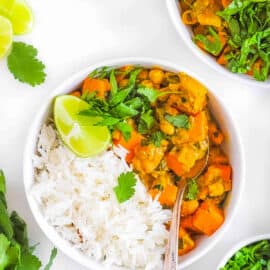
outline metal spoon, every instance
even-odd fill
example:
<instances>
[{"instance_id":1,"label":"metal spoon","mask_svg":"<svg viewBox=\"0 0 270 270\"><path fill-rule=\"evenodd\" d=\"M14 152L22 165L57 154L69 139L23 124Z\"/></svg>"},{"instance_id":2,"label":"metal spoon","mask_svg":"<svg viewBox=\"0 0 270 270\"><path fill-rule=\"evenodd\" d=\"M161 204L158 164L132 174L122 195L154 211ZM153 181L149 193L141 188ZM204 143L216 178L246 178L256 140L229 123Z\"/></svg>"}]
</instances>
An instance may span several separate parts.
<instances>
[{"instance_id":1,"label":"metal spoon","mask_svg":"<svg viewBox=\"0 0 270 270\"><path fill-rule=\"evenodd\" d=\"M168 242L166 250L164 263L163 270L177 270L178 262L178 250L179 234L179 230L181 214L181 207L184 195L186 188L188 178L196 178L200 176L203 172L208 164L209 154L209 141L207 138L208 148L204 158L196 162L195 166L196 168L191 174L187 174L183 180L181 187L179 185L176 201L173 208L172 219L170 227L169 236Z\"/></svg>"}]
</instances>

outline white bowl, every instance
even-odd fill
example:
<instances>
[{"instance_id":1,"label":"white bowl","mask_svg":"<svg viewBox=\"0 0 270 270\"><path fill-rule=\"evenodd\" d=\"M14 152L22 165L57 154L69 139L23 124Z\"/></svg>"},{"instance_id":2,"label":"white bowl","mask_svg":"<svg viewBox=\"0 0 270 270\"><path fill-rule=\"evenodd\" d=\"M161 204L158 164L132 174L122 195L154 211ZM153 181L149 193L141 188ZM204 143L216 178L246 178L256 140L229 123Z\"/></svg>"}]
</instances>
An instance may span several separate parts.
<instances>
[{"instance_id":1,"label":"white bowl","mask_svg":"<svg viewBox=\"0 0 270 270\"><path fill-rule=\"evenodd\" d=\"M173 23L177 31L182 38L186 44L193 52L197 56L207 64L217 71L231 78L242 81L244 83L257 87L263 87L270 88L270 79L264 82L256 81L253 77L248 75L240 74L233 73L226 68L216 62L216 58L213 57L209 54L202 51L192 40L193 35L192 31L190 27L184 24L181 18L181 8L178 0L166 0L169 13Z\"/></svg>"},{"instance_id":2,"label":"white bowl","mask_svg":"<svg viewBox=\"0 0 270 270\"><path fill-rule=\"evenodd\" d=\"M254 236L242 241L234 246L228 251L219 264L216 270L218 270L226 265L230 258L232 258L235 253L242 248L246 246L257 242L263 240L270 240L270 234L262 234L264 235L260 235Z\"/></svg>"},{"instance_id":3,"label":"white bowl","mask_svg":"<svg viewBox=\"0 0 270 270\"><path fill-rule=\"evenodd\" d=\"M51 106L53 97L60 94L64 94L69 92L76 88L91 71L98 67L105 66L121 66L129 64L135 64L150 67L154 65L158 65L166 70L175 71L173 72L181 71L185 72L200 81L207 86L199 76L186 69L181 66L160 60L144 58L126 58L124 59L112 60L92 65L76 74L67 80L50 95L47 99L43 101L43 105L34 120L27 139L24 155L23 173L26 196L32 212L38 224L45 234L57 248L75 261L89 269L100 270L104 269L101 265L83 254L79 251L72 247L70 243L62 239L54 229L53 227L49 225L45 219L39 206L32 196L30 191L34 181L32 158L35 152L36 148L37 137L41 127L51 110ZM243 188L244 182L244 159L242 146L238 131L233 119L221 101L215 96L213 91L209 90L210 103L213 113L226 135L228 135L228 142L224 149L230 157L230 161L233 168L233 176L234 182L233 189L230 195L229 202L225 209L226 217L224 225L211 237L202 237L198 244L197 248L193 251L181 258L181 267L183 268L189 265L201 257L214 246L224 233L231 222L239 202ZM115 267L110 269L120 270L125 268L119 268Z\"/></svg>"}]
</instances>

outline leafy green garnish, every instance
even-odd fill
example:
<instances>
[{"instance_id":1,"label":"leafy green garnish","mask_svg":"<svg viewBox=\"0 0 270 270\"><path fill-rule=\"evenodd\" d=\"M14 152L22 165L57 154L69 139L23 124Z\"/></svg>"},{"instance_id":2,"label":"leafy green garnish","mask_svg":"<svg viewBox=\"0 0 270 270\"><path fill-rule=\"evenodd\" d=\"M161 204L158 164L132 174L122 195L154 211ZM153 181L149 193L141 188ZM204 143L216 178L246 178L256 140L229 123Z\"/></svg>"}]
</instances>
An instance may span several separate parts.
<instances>
[{"instance_id":1,"label":"leafy green garnish","mask_svg":"<svg viewBox=\"0 0 270 270\"><path fill-rule=\"evenodd\" d=\"M185 198L187 200L193 200L197 199L198 193L199 193L199 189L198 184L196 179L192 179L188 180L186 189Z\"/></svg>"},{"instance_id":2,"label":"leafy green garnish","mask_svg":"<svg viewBox=\"0 0 270 270\"><path fill-rule=\"evenodd\" d=\"M221 270L233 270L237 269L258 270L269 270L270 264L270 242L266 240L263 240L256 243L247 246L242 248L234 254L234 256L227 262L225 266L220 269Z\"/></svg>"},{"instance_id":3,"label":"leafy green garnish","mask_svg":"<svg viewBox=\"0 0 270 270\"><path fill-rule=\"evenodd\" d=\"M190 128L190 124L189 117L186 115L184 114L180 114L175 116L170 115L166 115L165 118L167 121L176 127L179 128L189 129Z\"/></svg>"},{"instance_id":4,"label":"leafy green garnish","mask_svg":"<svg viewBox=\"0 0 270 270\"><path fill-rule=\"evenodd\" d=\"M135 175L133 172L128 172L126 173L122 173L118 178L118 184L115 188L114 186L114 191L116 195L117 199L119 203L122 203L128 200L134 195L135 191L136 180Z\"/></svg>"},{"instance_id":5,"label":"leafy green garnish","mask_svg":"<svg viewBox=\"0 0 270 270\"><path fill-rule=\"evenodd\" d=\"M270 65L270 0L233 0L230 5L223 10L216 13L225 20L228 26L230 34L230 39L228 43L232 50L225 55L228 62L228 67L232 72L239 73L246 73L251 70L253 71L253 76L260 81L264 81L269 77ZM255 65L255 63L259 63L259 65Z\"/></svg>"},{"instance_id":6,"label":"leafy green garnish","mask_svg":"<svg viewBox=\"0 0 270 270\"><path fill-rule=\"evenodd\" d=\"M222 50L223 46L219 36L212 27L209 27L209 34L210 38L207 36L200 34L198 34L194 36L194 40L195 42L198 41L202 42L204 46L204 49L213 55L216 56L220 54Z\"/></svg>"},{"instance_id":7,"label":"leafy green garnish","mask_svg":"<svg viewBox=\"0 0 270 270\"><path fill-rule=\"evenodd\" d=\"M11 216L9 218L7 207L2 201L6 201L5 194L5 189L1 188L0 191L3 197L0 201L0 270L39 270L42 265L40 261L33 253L34 249L29 246L28 242L28 238L27 227L25 222L16 212L12 212ZM53 249L51 254L49 263L47 265L44 270L49 270L57 253L57 249ZM3 173L1 170L0 179L0 187L6 186L5 185L5 178Z\"/></svg>"},{"instance_id":8,"label":"leafy green garnish","mask_svg":"<svg viewBox=\"0 0 270 270\"><path fill-rule=\"evenodd\" d=\"M37 49L30 45L26 44L22 42L14 42L13 45L12 50L8 57L7 61L9 70L13 74L15 78L24 83L34 86L38 85L44 82L46 77L45 70L44 72L45 67L43 63L37 59L37 53L38 55Z\"/></svg>"},{"instance_id":9,"label":"leafy green garnish","mask_svg":"<svg viewBox=\"0 0 270 270\"><path fill-rule=\"evenodd\" d=\"M152 127L154 119L153 113L150 107L150 102L144 97L138 95L136 81L137 77L141 70L141 68L136 68L128 72L129 79L127 87L123 88L119 88L115 77L116 70L105 68L94 72L91 76L96 76L100 75L110 79L111 89L110 95L107 100L99 99L95 93L85 94L81 98L89 103L89 109L80 112L80 115L89 116L98 116L102 120L96 125L107 126L112 131L116 129L121 131L125 139L128 140L131 134L131 127L127 124L126 120L132 117L137 117L138 121L138 129L143 133L147 132Z\"/></svg>"},{"instance_id":10,"label":"leafy green garnish","mask_svg":"<svg viewBox=\"0 0 270 270\"><path fill-rule=\"evenodd\" d=\"M152 133L150 137L150 142L152 142L156 147L160 147L161 145L162 140L166 138L166 135L160 131L155 131L157 132Z\"/></svg>"}]
</instances>

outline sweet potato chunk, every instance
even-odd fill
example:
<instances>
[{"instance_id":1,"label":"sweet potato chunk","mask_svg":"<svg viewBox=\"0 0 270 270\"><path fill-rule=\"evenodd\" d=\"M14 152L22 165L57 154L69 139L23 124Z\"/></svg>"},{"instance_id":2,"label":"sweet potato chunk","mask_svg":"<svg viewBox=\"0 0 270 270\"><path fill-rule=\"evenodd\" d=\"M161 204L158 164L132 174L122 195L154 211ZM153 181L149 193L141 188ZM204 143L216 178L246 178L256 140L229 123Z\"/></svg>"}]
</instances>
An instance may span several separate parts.
<instances>
[{"instance_id":1,"label":"sweet potato chunk","mask_svg":"<svg viewBox=\"0 0 270 270\"><path fill-rule=\"evenodd\" d=\"M208 201L204 201L200 206L193 216L193 226L202 233L209 236L211 235L223 224L224 220L224 214L222 210L216 206L213 202Z\"/></svg>"}]
</instances>

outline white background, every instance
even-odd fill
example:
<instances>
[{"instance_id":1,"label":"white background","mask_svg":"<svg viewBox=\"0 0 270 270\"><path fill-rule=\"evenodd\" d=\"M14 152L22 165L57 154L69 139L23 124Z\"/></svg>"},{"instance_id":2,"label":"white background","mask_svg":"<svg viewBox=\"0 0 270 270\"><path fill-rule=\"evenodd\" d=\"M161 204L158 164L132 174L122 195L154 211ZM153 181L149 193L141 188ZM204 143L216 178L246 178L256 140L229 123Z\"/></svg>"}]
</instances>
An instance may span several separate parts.
<instances>
[{"instance_id":1,"label":"white background","mask_svg":"<svg viewBox=\"0 0 270 270\"><path fill-rule=\"evenodd\" d=\"M28 129L45 96L55 89L62 81L86 66L102 59L129 56L146 56L160 58L181 64L200 74L224 101L231 111L239 127L244 145L247 168L246 186L240 206L231 226L226 234L216 246L209 253L196 263L185 269L190 270L215 270L217 264L223 255L232 245L249 236L262 233L270 233L270 103L270 89L264 89L249 87L222 75L207 67L191 53L176 32L170 20L164 0L33 0L29 1L35 15L35 23L33 32L26 36L19 37L23 41L34 44L38 48L40 58L46 63L48 76L45 84L39 87L31 88L14 80L6 67L5 59L0 62L0 165L5 171L8 181L8 200L10 209L16 209L26 220L29 226L30 239L32 243L40 242L37 252L44 262L47 260L52 245L46 238L33 219L24 195L22 176L22 156ZM59 252L52 270L86 270Z\"/></svg>"}]
</instances>

